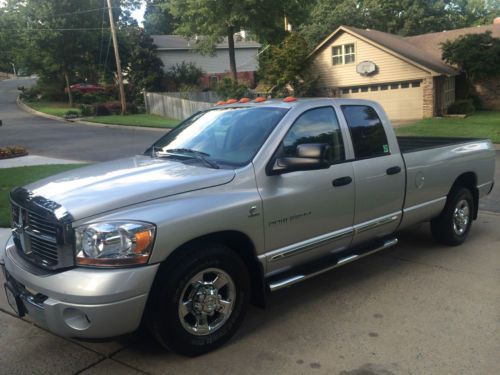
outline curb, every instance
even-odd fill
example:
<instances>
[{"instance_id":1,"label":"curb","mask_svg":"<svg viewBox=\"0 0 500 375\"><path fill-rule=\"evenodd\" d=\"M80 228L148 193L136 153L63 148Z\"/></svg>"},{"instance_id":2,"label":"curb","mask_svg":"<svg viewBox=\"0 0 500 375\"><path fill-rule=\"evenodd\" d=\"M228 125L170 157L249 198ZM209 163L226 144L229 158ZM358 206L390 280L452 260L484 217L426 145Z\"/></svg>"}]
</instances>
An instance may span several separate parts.
<instances>
[{"instance_id":1,"label":"curb","mask_svg":"<svg viewBox=\"0 0 500 375\"><path fill-rule=\"evenodd\" d=\"M91 126L110 128L124 129L141 130L161 132L169 132L172 128L159 128L147 127L131 126L111 124L106 124L90 122L82 120L67 120L63 118L57 116L51 115L35 110L24 103L18 95L16 103L20 109L24 110L24 111L37 116L46 118L61 122L68 124L79 124Z\"/></svg>"}]
</instances>

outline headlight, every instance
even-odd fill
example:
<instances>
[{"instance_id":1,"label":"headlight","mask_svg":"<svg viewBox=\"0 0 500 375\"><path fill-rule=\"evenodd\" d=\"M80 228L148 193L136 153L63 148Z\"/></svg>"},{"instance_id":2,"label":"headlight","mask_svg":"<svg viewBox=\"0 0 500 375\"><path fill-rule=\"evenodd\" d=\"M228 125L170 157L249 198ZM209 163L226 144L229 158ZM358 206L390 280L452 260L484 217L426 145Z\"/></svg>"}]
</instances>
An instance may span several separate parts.
<instances>
[{"instance_id":1,"label":"headlight","mask_svg":"<svg viewBox=\"0 0 500 375\"><path fill-rule=\"evenodd\" d=\"M149 223L141 222L114 221L108 222L96 223L76 228L75 230L76 244L76 261L77 265L110 267L117 266L128 266L144 264L148 262L150 256L155 235L155 226Z\"/></svg>"}]
</instances>

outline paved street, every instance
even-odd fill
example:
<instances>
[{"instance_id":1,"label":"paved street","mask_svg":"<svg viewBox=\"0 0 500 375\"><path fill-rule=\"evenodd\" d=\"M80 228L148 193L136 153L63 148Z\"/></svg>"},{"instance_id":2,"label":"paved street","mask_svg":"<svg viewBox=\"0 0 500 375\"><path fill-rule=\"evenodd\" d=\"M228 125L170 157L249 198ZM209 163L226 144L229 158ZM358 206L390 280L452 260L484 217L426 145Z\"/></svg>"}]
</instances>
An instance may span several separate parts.
<instances>
[{"instance_id":1,"label":"paved street","mask_svg":"<svg viewBox=\"0 0 500 375\"><path fill-rule=\"evenodd\" d=\"M499 313L500 309L500 232L500 215L483 213L474 225L468 243L459 247L440 247L431 239L427 224L400 234L400 244L389 250L363 259L293 287L271 294L267 310L251 308L241 331L229 344L216 352L194 359L181 357L164 351L146 338L137 335L102 343L92 343L62 339L11 316L4 297L0 296L0 372L7 374L123 374L149 373L154 374L325 374L352 375L443 374L500 374L498 355L500 351Z\"/></svg>"},{"instance_id":2,"label":"paved street","mask_svg":"<svg viewBox=\"0 0 500 375\"><path fill-rule=\"evenodd\" d=\"M32 80L18 79L20 80L8 80L0 82L0 119L3 120L3 125L0 129L0 146L11 144L17 144L25 146L31 154L69 159L91 161L105 161L144 152L146 148L163 134L154 130L140 129L98 127L48 119L29 114L19 109L15 102L19 92L16 88L21 85L28 87Z\"/></svg>"}]
</instances>

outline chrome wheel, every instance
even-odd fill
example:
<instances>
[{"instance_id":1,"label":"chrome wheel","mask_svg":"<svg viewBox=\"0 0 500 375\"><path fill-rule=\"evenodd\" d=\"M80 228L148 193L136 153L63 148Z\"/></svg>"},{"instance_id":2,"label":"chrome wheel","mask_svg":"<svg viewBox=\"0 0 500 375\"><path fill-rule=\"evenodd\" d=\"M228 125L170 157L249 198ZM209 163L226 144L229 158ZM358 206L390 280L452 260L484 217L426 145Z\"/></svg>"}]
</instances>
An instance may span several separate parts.
<instances>
[{"instance_id":1,"label":"chrome wheel","mask_svg":"<svg viewBox=\"0 0 500 375\"><path fill-rule=\"evenodd\" d=\"M470 217L470 209L467 200L463 199L457 203L453 212L453 226L454 232L458 235L462 235L467 229L469 223Z\"/></svg>"},{"instance_id":2,"label":"chrome wheel","mask_svg":"<svg viewBox=\"0 0 500 375\"><path fill-rule=\"evenodd\" d=\"M231 278L225 271L215 268L209 268L198 273L190 279L182 291L179 303L178 312L179 318L184 329L192 334L201 336L211 334L221 328L231 315L233 311L236 294L235 284Z\"/></svg>"}]
</instances>

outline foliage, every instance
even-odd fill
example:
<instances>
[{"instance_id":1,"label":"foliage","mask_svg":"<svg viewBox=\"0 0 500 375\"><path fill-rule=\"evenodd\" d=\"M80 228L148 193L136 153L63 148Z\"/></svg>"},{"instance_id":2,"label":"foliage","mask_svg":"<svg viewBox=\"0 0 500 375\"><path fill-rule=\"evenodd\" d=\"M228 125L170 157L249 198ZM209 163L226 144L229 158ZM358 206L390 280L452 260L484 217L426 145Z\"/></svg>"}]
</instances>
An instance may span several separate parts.
<instances>
[{"instance_id":1,"label":"foliage","mask_svg":"<svg viewBox=\"0 0 500 375\"><path fill-rule=\"evenodd\" d=\"M431 118L418 121L416 124L395 128L397 135L427 136L446 137L464 137L487 138L491 139L495 143L500 143L500 111L485 111L483 112L476 112L472 115L464 119L448 118Z\"/></svg>"},{"instance_id":2,"label":"foliage","mask_svg":"<svg viewBox=\"0 0 500 375\"><path fill-rule=\"evenodd\" d=\"M248 87L233 80L231 78L225 77L218 82L216 86L215 90L219 97L225 100L232 98L241 98L247 95L248 91Z\"/></svg>"},{"instance_id":3,"label":"foliage","mask_svg":"<svg viewBox=\"0 0 500 375\"><path fill-rule=\"evenodd\" d=\"M475 109L473 102L471 99L465 99L461 100L458 100L448 106L447 113L450 114L463 114L467 115L472 113L476 110Z\"/></svg>"},{"instance_id":4,"label":"foliage","mask_svg":"<svg viewBox=\"0 0 500 375\"><path fill-rule=\"evenodd\" d=\"M14 145L6 145L8 146L4 146L0 147L0 159L10 158L19 156L23 156L27 154L27 150L24 146Z\"/></svg>"},{"instance_id":5,"label":"foliage","mask_svg":"<svg viewBox=\"0 0 500 375\"><path fill-rule=\"evenodd\" d=\"M65 113L64 118L67 119L72 119L80 117L80 112L77 110L69 110Z\"/></svg>"},{"instance_id":6,"label":"foliage","mask_svg":"<svg viewBox=\"0 0 500 375\"><path fill-rule=\"evenodd\" d=\"M492 37L491 32L489 31L481 34L471 34L462 36L453 41L447 41L442 44L442 58L449 64L459 67L473 83L479 80L499 75L500 71L500 39Z\"/></svg>"},{"instance_id":7,"label":"foliage","mask_svg":"<svg viewBox=\"0 0 500 375\"><path fill-rule=\"evenodd\" d=\"M196 65L195 63L183 61L172 66L166 74L167 80L176 92L182 85L193 86L198 86L201 78L204 74L203 70Z\"/></svg>"},{"instance_id":8,"label":"foliage","mask_svg":"<svg viewBox=\"0 0 500 375\"><path fill-rule=\"evenodd\" d=\"M294 95L301 96L312 95L312 89L317 78L312 75L308 70L308 45L304 38L298 33L293 32L279 45L270 47L260 55L259 66L260 66L259 75L265 82L272 86L272 91L279 96L285 96L290 95L289 88L294 91Z\"/></svg>"},{"instance_id":9,"label":"foliage","mask_svg":"<svg viewBox=\"0 0 500 375\"><path fill-rule=\"evenodd\" d=\"M95 114L95 106L88 104L81 104L80 107L81 116L84 117L94 116Z\"/></svg>"},{"instance_id":10,"label":"foliage","mask_svg":"<svg viewBox=\"0 0 500 375\"><path fill-rule=\"evenodd\" d=\"M174 21L173 17L166 6L159 6L167 2L163 0L146 0L146 7L144 15L144 21L143 23L145 32L151 35L157 35L174 34Z\"/></svg>"},{"instance_id":11,"label":"foliage","mask_svg":"<svg viewBox=\"0 0 500 375\"><path fill-rule=\"evenodd\" d=\"M111 115L111 112L105 104L97 104L95 108L95 115L98 116L106 116Z\"/></svg>"}]
</instances>

